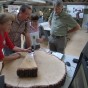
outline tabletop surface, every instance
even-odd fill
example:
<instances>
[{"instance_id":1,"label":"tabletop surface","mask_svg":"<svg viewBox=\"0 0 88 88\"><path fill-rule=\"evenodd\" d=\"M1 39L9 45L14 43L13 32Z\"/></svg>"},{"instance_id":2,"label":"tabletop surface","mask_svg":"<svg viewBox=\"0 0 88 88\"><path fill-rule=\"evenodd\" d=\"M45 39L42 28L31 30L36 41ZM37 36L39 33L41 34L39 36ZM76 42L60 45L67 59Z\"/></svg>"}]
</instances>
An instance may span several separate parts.
<instances>
[{"instance_id":1,"label":"tabletop surface","mask_svg":"<svg viewBox=\"0 0 88 88\"><path fill-rule=\"evenodd\" d=\"M25 88L36 87L36 88L40 86L42 88L44 87L47 88L48 85L48 88L52 88L51 87L56 85L60 82L63 81L66 75L66 70L64 62L60 60L56 57L55 56L48 53L44 51L40 50L39 51L35 51L34 56L36 63L38 67L38 76L34 78L29 78L31 77L27 78L19 78L16 73L18 67L22 62L24 58L19 59L12 61L7 62L4 67L2 71L2 74L6 75L5 76L5 83L9 86L20 88L23 88L21 87Z\"/></svg>"}]
</instances>

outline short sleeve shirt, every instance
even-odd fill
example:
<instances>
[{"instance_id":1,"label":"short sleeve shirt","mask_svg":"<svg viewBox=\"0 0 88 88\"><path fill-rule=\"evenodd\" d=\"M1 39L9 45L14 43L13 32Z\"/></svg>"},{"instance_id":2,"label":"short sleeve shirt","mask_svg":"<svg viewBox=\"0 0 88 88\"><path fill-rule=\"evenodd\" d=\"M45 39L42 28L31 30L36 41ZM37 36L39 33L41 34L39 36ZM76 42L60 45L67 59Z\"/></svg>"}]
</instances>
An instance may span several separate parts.
<instances>
[{"instance_id":1,"label":"short sleeve shirt","mask_svg":"<svg viewBox=\"0 0 88 88\"><path fill-rule=\"evenodd\" d=\"M66 36L67 34L68 28L72 29L73 28L77 25L77 23L70 15L63 11L58 15L54 13L55 12L51 13L51 14L49 18L49 19L51 22L51 32L50 30L51 35L60 36Z\"/></svg>"},{"instance_id":2,"label":"short sleeve shirt","mask_svg":"<svg viewBox=\"0 0 88 88\"><path fill-rule=\"evenodd\" d=\"M15 45L19 47L21 47L21 34L23 34L27 32L29 28L27 25L29 23L26 21L19 21L17 17L16 16L16 20L12 23L12 27L10 31L9 36L11 40L14 44Z\"/></svg>"}]
</instances>

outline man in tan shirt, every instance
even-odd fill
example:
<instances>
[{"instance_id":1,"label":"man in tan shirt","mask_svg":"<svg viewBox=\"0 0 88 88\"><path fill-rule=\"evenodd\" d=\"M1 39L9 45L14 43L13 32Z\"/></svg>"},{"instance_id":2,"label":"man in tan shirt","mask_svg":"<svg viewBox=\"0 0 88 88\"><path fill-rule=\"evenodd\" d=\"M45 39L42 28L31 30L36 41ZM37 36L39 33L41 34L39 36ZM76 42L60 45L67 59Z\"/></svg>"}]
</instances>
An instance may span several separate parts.
<instances>
[{"instance_id":1,"label":"man in tan shirt","mask_svg":"<svg viewBox=\"0 0 88 88\"><path fill-rule=\"evenodd\" d=\"M19 46L17 47L21 47L21 35L22 33L25 37L26 43L27 43L27 47L30 47L31 45L30 40L30 36L28 30L28 21L30 14L31 16L32 11L31 7L27 5L22 5L20 8L19 12L16 17L15 21L13 21L11 30L10 31L9 36L14 45ZM7 55L11 54L14 52L12 50L8 49L8 47L7 47L5 48L4 49L4 54Z\"/></svg>"}]
</instances>

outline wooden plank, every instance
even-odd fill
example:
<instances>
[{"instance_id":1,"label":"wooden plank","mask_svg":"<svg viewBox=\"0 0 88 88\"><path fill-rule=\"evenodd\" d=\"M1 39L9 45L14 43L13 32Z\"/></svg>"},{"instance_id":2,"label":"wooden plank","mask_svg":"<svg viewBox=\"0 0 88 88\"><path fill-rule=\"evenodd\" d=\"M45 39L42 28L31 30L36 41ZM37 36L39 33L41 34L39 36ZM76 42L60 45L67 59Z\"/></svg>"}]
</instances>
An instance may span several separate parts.
<instances>
[{"instance_id":1,"label":"wooden plank","mask_svg":"<svg viewBox=\"0 0 88 88\"><path fill-rule=\"evenodd\" d=\"M31 54L27 54L20 66L18 67L17 71L17 75L20 77L36 77L37 75L37 71L38 69L35 61L33 55L33 53L29 53Z\"/></svg>"},{"instance_id":2,"label":"wooden plank","mask_svg":"<svg viewBox=\"0 0 88 88\"><path fill-rule=\"evenodd\" d=\"M33 56L31 54L27 54L23 61L19 67L19 68L24 69L28 69L37 68L37 66Z\"/></svg>"}]
</instances>

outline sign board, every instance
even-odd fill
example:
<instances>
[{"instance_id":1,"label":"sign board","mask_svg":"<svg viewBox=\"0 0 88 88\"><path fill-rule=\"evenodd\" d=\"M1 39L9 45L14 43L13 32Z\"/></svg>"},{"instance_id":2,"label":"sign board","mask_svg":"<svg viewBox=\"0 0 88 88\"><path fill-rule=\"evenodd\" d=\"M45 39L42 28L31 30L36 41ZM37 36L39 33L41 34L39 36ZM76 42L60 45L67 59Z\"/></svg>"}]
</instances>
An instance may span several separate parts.
<instances>
[{"instance_id":1,"label":"sign board","mask_svg":"<svg viewBox=\"0 0 88 88\"><path fill-rule=\"evenodd\" d=\"M19 12L20 6L21 5L8 5L8 12L15 14L17 14Z\"/></svg>"}]
</instances>

